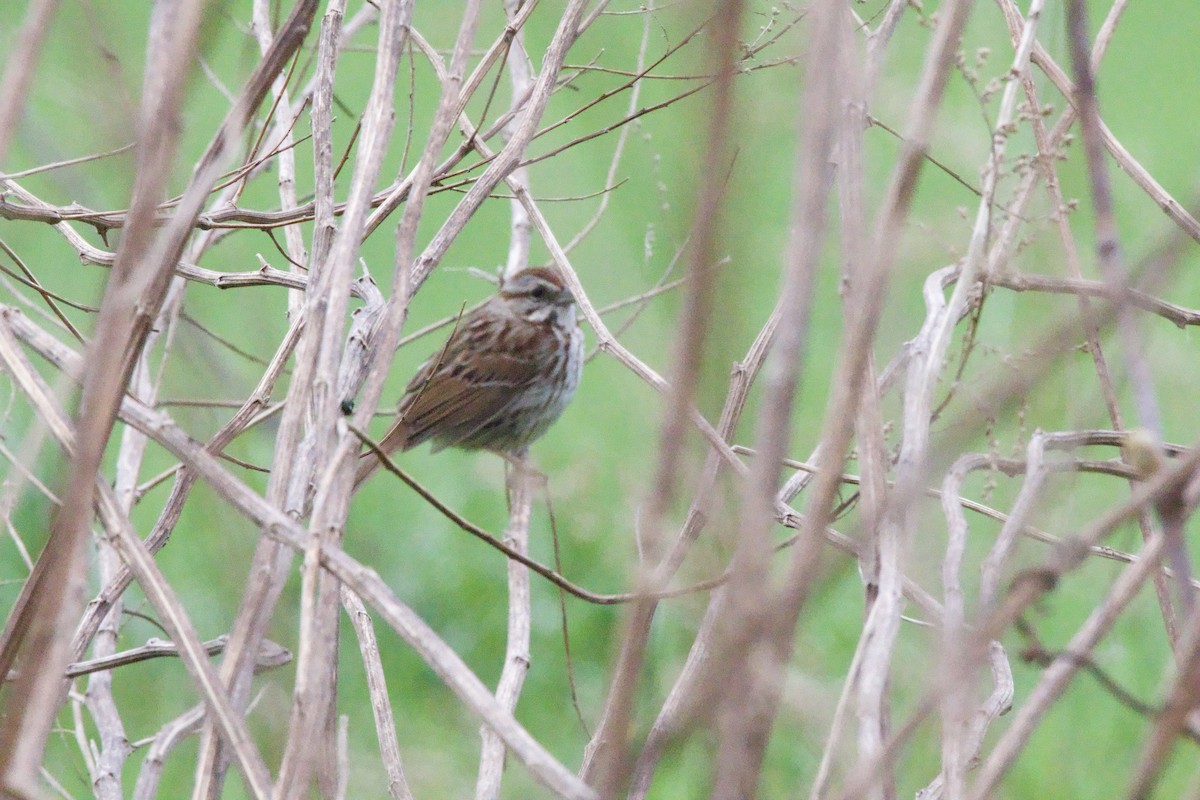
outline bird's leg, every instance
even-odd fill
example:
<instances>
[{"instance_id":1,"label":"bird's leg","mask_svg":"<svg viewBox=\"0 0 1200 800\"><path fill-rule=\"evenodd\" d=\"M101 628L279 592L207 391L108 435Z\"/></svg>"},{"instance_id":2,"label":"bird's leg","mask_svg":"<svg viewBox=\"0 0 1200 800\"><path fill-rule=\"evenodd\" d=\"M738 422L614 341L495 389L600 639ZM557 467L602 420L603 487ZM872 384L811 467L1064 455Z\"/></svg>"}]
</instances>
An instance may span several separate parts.
<instances>
[{"instance_id":1,"label":"bird's leg","mask_svg":"<svg viewBox=\"0 0 1200 800\"><path fill-rule=\"evenodd\" d=\"M495 451L506 461L505 476L506 494L510 511L511 507L512 491L518 481L530 481L538 488L544 490L548 483L548 477L534 467L529 455L527 446L513 451Z\"/></svg>"}]
</instances>

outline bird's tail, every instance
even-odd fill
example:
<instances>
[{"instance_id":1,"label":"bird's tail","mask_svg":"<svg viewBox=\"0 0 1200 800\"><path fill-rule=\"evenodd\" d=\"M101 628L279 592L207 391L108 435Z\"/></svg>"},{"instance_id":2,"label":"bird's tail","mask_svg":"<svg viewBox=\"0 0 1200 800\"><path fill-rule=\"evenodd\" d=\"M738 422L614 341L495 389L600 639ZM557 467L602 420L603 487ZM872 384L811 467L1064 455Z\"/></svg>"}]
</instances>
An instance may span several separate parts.
<instances>
[{"instance_id":1,"label":"bird's tail","mask_svg":"<svg viewBox=\"0 0 1200 800\"><path fill-rule=\"evenodd\" d=\"M389 455L407 450L412 446L408 440L408 427L403 421L397 420L379 443L380 450ZM383 463L373 450L369 449L360 455L355 477L354 490L358 489Z\"/></svg>"},{"instance_id":2,"label":"bird's tail","mask_svg":"<svg viewBox=\"0 0 1200 800\"><path fill-rule=\"evenodd\" d=\"M356 490L375 472L382 463L375 453L369 450L360 455L355 477L354 488Z\"/></svg>"}]
</instances>

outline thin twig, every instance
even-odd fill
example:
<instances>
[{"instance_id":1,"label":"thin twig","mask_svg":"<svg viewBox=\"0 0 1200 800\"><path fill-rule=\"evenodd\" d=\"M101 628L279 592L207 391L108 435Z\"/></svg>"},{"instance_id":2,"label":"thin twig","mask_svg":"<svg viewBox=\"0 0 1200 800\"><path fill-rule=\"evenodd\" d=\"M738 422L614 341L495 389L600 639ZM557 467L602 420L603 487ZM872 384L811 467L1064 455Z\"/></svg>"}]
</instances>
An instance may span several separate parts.
<instances>
[{"instance_id":1,"label":"thin twig","mask_svg":"<svg viewBox=\"0 0 1200 800\"><path fill-rule=\"evenodd\" d=\"M406 779L396 734L396 725L387 688L386 678L371 618L359 597L346 587L342 587L341 594L342 603L355 631L365 671L381 758L388 777L388 794L394 800L411 800L412 796Z\"/></svg>"}]
</instances>

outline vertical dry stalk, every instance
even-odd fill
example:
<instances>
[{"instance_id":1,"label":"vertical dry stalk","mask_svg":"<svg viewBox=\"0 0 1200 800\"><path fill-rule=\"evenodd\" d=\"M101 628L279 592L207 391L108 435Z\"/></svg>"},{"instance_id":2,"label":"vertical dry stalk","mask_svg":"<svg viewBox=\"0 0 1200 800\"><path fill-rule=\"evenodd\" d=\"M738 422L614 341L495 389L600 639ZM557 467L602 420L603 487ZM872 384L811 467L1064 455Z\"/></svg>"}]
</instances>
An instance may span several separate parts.
<instances>
[{"instance_id":1,"label":"vertical dry stalk","mask_svg":"<svg viewBox=\"0 0 1200 800\"><path fill-rule=\"evenodd\" d=\"M717 588L714 592L679 676L662 705L647 735L633 770L630 800L642 800L649 791L655 768L669 740L679 734L686 721L698 711L699 682L704 674L711 651L710 645L725 602L725 589ZM770 350L782 313L782 301L772 311L743 359L734 366L729 388L718 426L718 433L724 439L731 439L743 412L748 394ZM659 567L659 581L663 585L678 569L705 522L705 517L722 462L719 453L709 452L690 507L675 544Z\"/></svg>"},{"instance_id":2,"label":"vertical dry stalk","mask_svg":"<svg viewBox=\"0 0 1200 800\"><path fill-rule=\"evenodd\" d=\"M1178 663L1170 666L1168 673L1171 677L1163 709L1155 718L1143 745L1140 757L1132 772L1127 797L1139 800L1151 797L1169 756L1182 730L1200 702L1200 614L1193 610L1185 619L1185 626L1181 632L1177 655ZM1163 530L1164 550L1178 546L1173 539L1176 532Z\"/></svg>"},{"instance_id":3,"label":"vertical dry stalk","mask_svg":"<svg viewBox=\"0 0 1200 800\"><path fill-rule=\"evenodd\" d=\"M1077 0L1067 2L1068 38L1072 63L1075 71L1074 103L1079 117L1095 218L1097 260L1101 273L1116 293L1117 315L1116 327L1123 346L1125 361L1140 418L1139 423L1161 440L1161 417L1133 308L1129 300L1130 280L1122 260L1116 230L1112 196L1105 156L1095 83L1091 62L1086 8Z\"/></svg>"},{"instance_id":4,"label":"vertical dry stalk","mask_svg":"<svg viewBox=\"0 0 1200 800\"><path fill-rule=\"evenodd\" d=\"M653 487L640 523L640 543L643 563L636 578L639 590L648 594L665 585L663 529L666 515L675 497L686 442L685 437L711 322L714 288L711 274L717 246L721 239L721 213L726 193L724 168L729 158L729 136L734 110L733 84L737 45L745 4L737 0L719 3L712 25L715 43L709 56L716 79L706 135L706 161L709 168L700 189L693 230L687 295L680 328L674 340L674 371L659 439L658 460ZM602 798L616 797L630 777L634 767L629 738L634 692L638 684L657 601L649 596L636 600L625 621L621 644L602 717L588 744L580 774L599 788Z\"/></svg>"},{"instance_id":5,"label":"vertical dry stalk","mask_svg":"<svg viewBox=\"0 0 1200 800\"><path fill-rule=\"evenodd\" d=\"M942 508L947 524L947 543L942 568L944 614L942 640L944 657L951 667L958 667L950 661L957 657L966 635L965 601L961 582L963 561L967 546L968 525L961 504L955 499L962 495L962 486L969 472L988 466L989 458L976 454L967 454L957 459L942 480ZM942 768L937 778L950 798L963 797L966 769L970 755L961 738L968 720L968 698L964 687L954 687L955 691L947 692L942 703Z\"/></svg>"},{"instance_id":6,"label":"vertical dry stalk","mask_svg":"<svg viewBox=\"0 0 1200 800\"><path fill-rule=\"evenodd\" d=\"M508 622L504 663L495 693L498 703L510 713L514 712L531 663L530 642L532 619L530 577L528 568L514 560L508 560ZM508 468L506 484L509 506L509 519L504 542L524 556L529 552L529 530L533 496L533 475L524 453ZM503 742L493 730L484 725L480 731L482 745L475 794L476 800L495 800L499 798L504 766L505 750ZM532 229L528 213L518 199L510 203L511 218L509 250L502 281L528 268ZM510 78L513 112L532 88L532 78L522 30L514 33L505 62ZM506 179L509 184L529 188L528 169L516 168ZM511 27L514 23L520 7L516 0L505 0L504 8ZM509 122L509 136L514 123Z\"/></svg>"},{"instance_id":7,"label":"vertical dry stalk","mask_svg":"<svg viewBox=\"0 0 1200 800\"><path fill-rule=\"evenodd\" d=\"M874 233L871 252L851 287L849 307L855 310L848 322L831 398L829 417L822 441L821 470L812 489L807 527L812 545L798 549L792 561L782 599L781 628L790 637L819 557L816 536L826 525L856 415L861 388L868 373L866 367L886 292L892 249L911 204L914 186L962 31L972 4L968 0L943 6L934 40L927 53L923 77L916 96L901 158L896 167ZM864 652L855 679L860 681L860 702L871 720L860 728L859 769L866 796L883 796L888 793L886 764L875 770L883 749L883 695L902 604L897 558L914 522L908 501L892 507L881 521L882 565L880 592L871 608L864 634ZM915 431L905 427L898 488L901 493L914 491L925 455L921 427L928 422L923 418Z\"/></svg>"},{"instance_id":8,"label":"vertical dry stalk","mask_svg":"<svg viewBox=\"0 0 1200 800\"><path fill-rule=\"evenodd\" d=\"M1054 207L1060 211L1054 215L1070 275L1077 278L1082 276L1076 244L1071 232L1066 212L1068 206L1057 181L1054 153L1058 151L1070 126L1077 118L1076 107L1068 106L1052 131L1047 131L1041 117L1035 117L1032 122L1043 169L1030 172L1017 194L1017 210L1022 213L1031 196L1036 181L1044 174ZM1125 427L1118 403L1117 393L1099 336L1098 318L1087 297L1081 294L1078 299L1082 322L1108 412L1115 428L1120 431ZM1179 205L1134 162L1107 131L1103 130L1104 144L1141 185L1159 198L1157 202L1170 213ZM1112 39L1118 21L1126 5L1125 0L1117 0L1110 9L1092 46L1089 62L1093 71L1097 68ZM1155 588L1168 634L1173 642L1177 639L1175 616L1165 575L1160 572L1154 575ZM1069 90L1066 76L1036 42L1033 51L1035 60L1063 92ZM1006 0L1000 4L1015 43L1024 27L1020 14L1011 0ZM1007 257L1019 219L1015 215L1003 226L1006 232L998 240L1007 246L993 250L992 263ZM1147 509L1138 516L1144 540L1148 540L1152 533L1151 511ZM1030 77L1023 81L1032 107L1041 108ZM1186 230L1190 215L1176 213Z\"/></svg>"},{"instance_id":9,"label":"vertical dry stalk","mask_svg":"<svg viewBox=\"0 0 1200 800\"><path fill-rule=\"evenodd\" d=\"M258 650L269 614L266 608L273 605L281 588L278 576L290 557L263 541L257 549L251 571L255 578L249 583L221 669L221 679L229 688L232 705L240 711L247 703L253 655ZM287 60L304 40L316 10L316 2L303 0L297 3L268 48L263 63L271 63L271 54L284 53L284 58L276 58L274 71L260 70L257 76L259 100L274 83ZM228 759L210 721L204 729L197 761L193 798L214 798L220 794ZM278 439L276 464L283 467L273 472L268 487L268 495L281 505L287 496L288 481L292 476L289 469L294 462L293 451L298 435L298 425L285 414ZM302 335L301 348L319 325L320 320L306 313L306 328ZM296 402L289 409L303 407L304 403ZM280 452L288 454L285 458L278 457Z\"/></svg>"},{"instance_id":10,"label":"vertical dry stalk","mask_svg":"<svg viewBox=\"0 0 1200 800\"><path fill-rule=\"evenodd\" d=\"M99 733L101 748L93 783L98 800L117 800L123 797L121 778L123 766L131 751L119 710L112 693L112 671L100 671L89 676L86 698L89 710ZM148 439L142 434L126 427L122 434L114 486L114 494L121 514L128 517L133 508L138 476ZM102 621L95 643L93 656L102 657L116 653L123 605L118 598ZM149 366L146 356L156 336L152 333L147 341L147 348L138 362L131 383L131 391L143 401L152 403L157 388L149 378ZM113 579L121 564L120 555L104 538L97 541L100 582L107 583ZM173 304L169 303L164 311L169 312Z\"/></svg>"},{"instance_id":11,"label":"vertical dry stalk","mask_svg":"<svg viewBox=\"0 0 1200 800\"><path fill-rule=\"evenodd\" d=\"M1039 163L1053 208L1058 209L1053 217L1062 247L1068 275L1079 280L1083 277L1078 248L1072 234L1066 210L1068 206L1057 173L1056 160L1050 156L1059 146L1058 140L1052 138L1043 119L1039 115L1031 120L1040 156ZM1104 347L1101 342L1091 299L1081 294L1078 298L1082 325L1109 417L1115 430L1123 430L1125 425ZM1161 572L1154 575L1154 585L1169 637L1173 642L1177 640L1176 622L1166 578ZM1125 4L1119 1L1113 5L1094 44L1092 62L1098 64L1098 57L1111 39L1118 18ZM1032 76L1022 78L1028 103L1034 108L1042 107ZM1019 14L1007 2L1002 7L1010 27L1010 35L1016 36ZM1139 524L1145 541L1153 534L1150 511L1139 514ZM1073 108L1067 108L1066 114L1073 114Z\"/></svg>"},{"instance_id":12,"label":"vertical dry stalk","mask_svg":"<svg viewBox=\"0 0 1200 800\"><path fill-rule=\"evenodd\" d=\"M8 55L0 85L0 168L5 164L10 140L20 118L34 74L41 48L59 4L59 0L36 0L27 7L25 18L17 38L17 44Z\"/></svg>"},{"instance_id":13,"label":"vertical dry stalk","mask_svg":"<svg viewBox=\"0 0 1200 800\"><path fill-rule=\"evenodd\" d=\"M843 689L822 758L821 768L809 795L815 800L825 792L844 717L853 703L858 716L860 749L868 750L887 736L890 717L887 671L865 661L868 655L891 657L887 648L869 648L876 640L883 609L899 608L903 584L901 543L883 523L887 503L885 435L877 381L872 358L867 359L864 387L855 423L862 477L863 529L867 539L860 556L860 571L864 580L867 617ZM877 81L882 50L899 19L900 7L894 3L870 40L869 59L864 75L854 60L843 68L846 97L838 141L838 195L841 220L844 308L846 318L854 317L854 292L844 288L854 286L869 255L865 201L863 140L867 100ZM788 481L779 496L789 502L800 487L799 475ZM882 792L889 798L894 797L895 787L890 772L881 779Z\"/></svg>"},{"instance_id":14,"label":"vertical dry stalk","mask_svg":"<svg viewBox=\"0 0 1200 800\"><path fill-rule=\"evenodd\" d=\"M179 130L178 118L184 83L195 47L202 2L182 2L168 25L156 26L150 51L157 81L147 84L142 106L137 175L130 212L130 225L121 241L97 322L81 398L75 451L61 505L52 524L50 539L25 587L0 643L0 674L6 674L26 638L24 664L7 716L0 730L0 784L27 793L33 791L44 745L63 693L62 669L68 661L72 618L78 618L84 577L84 545L92 514L93 490L97 471L114 422L117 407L148 332L149 323L163 299L178 252L169 248L167 231L160 237L165 253L155 249L152 219L175 155ZM19 99L15 94L10 111L14 112Z\"/></svg>"},{"instance_id":15,"label":"vertical dry stalk","mask_svg":"<svg viewBox=\"0 0 1200 800\"><path fill-rule=\"evenodd\" d=\"M515 560L508 560L508 623L504 665L495 692L497 703L510 713L514 713L531 661L529 642L532 622L529 569ZM511 466L508 487L510 511L504 542L523 555L528 553L530 520L535 477L526 461L522 460ZM485 725L481 730L482 747L475 793L476 800L493 800L499 797L505 757L504 743L494 731Z\"/></svg>"},{"instance_id":16,"label":"vertical dry stalk","mask_svg":"<svg viewBox=\"0 0 1200 800\"><path fill-rule=\"evenodd\" d=\"M349 501L352 467L344 437L337 436L341 415L337 390L345 323L355 262L368 207L393 128L392 98L396 72L404 46L412 11L412 3L391 3L382 10L375 77L366 113L345 213L326 260L317 266L306 313L310 345L300 351L300 368L310 371L305 377L307 396L293 399L305 408L311 422L308 435L301 445L302 467L292 474L293 488L299 494L298 479L316 484L312 498L301 501L301 508L312 507L310 531L314 544L306 549L301 624L301 643L288 740L280 770L279 798L304 797L319 758L318 743L333 741L334 701L340 587L336 579L318 567L321 546L339 543ZM336 11L329 24L337 25Z\"/></svg>"},{"instance_id":17,"label":"vertical dry stalk","mask_svg":"<svg viewBox=\"0 0 1200 800\"><path fill-rule=\"evenodd\" d=\"M1088 20L1085 6L1076 0L1068 3L1068 37L1075 76L1075 103L1079 116L1094 214L1097 260L1101 274L1115 294L1117 333L1122 346L1126 370L1135 400L1139 424L1150 434L1149 448L1159 448L1162 440L1162 420L1151 371L1135 310L1130 300L1131 282L1122 258L1117 234L1095 83L1088 47ZM1183 612L1190 613L1194 606L1194 592L1190 583L1192 568L1183 535L1183 520L1177 514L1178 509L1165 504L1156 509L1168 534L1167 557L1179 580L1179 595Z\"/></svg>"},{"instance_id":18,"label":"vertical dry stalk","mask_svg":"<svg viewBox=\"0 0 1200 800\"><path fill-rule=\"evenodd\" d=\"M731 681L733 691L721 698L716 725L720 739L713 797L732 799L754 795L768 739L777 714L785 664L790 656L795 624L786 598L804 593L808 576L788 576L799 580L776 591L769 577L770 546L769 532L774 520L782 464L789 442L796 385L803 371L815 277L823 248L830 187L830 163L846 97L839 82L849 56L848 21L839 2L822 2L813 9L807 84L802 107L800 148L796 157L792 230L781 292L781 316L775 344L765 363L765 400L757 425L757 454L746 490L746 517L738 535L724 615L716 621L718 651L706 679L712 683ZM799 546L816 558L821 546L816 538Z\"/></svg>"},{"instance_id":19,"label":"vertical dry stalk","mask_svg":"<svg viewBox=\"0 0 1200 800\"><path fill-rule=\"evenodd\" d=\"M405 773L397 739L395 722L378 645L369 613L358 596L343 585L342 590L342 602L356 633L367 679L380 753L388 780L387 789L392 800L413 800Z\"/></svg>"}]
</instances>

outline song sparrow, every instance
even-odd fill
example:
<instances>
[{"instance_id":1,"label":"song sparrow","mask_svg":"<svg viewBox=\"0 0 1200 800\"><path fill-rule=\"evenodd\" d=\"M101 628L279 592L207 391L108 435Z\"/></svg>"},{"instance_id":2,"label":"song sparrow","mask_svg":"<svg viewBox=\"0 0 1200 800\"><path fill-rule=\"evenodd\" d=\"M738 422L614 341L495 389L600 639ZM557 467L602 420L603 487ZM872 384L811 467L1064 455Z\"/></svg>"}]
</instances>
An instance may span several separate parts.
<instances>
[{"instance_id":1,"label":"song sparrow","mask_svg":"<svg viewBox=\"0 0 1200 800\"><path fill-rule=\"evenodd\" d=\"M577 324L573 295L554 271L532 267L504 280L497 294L463 316L443 348L430 357L410 381L398 408L398 418L379 444L385 453L408 450L432 438L435 452L449 446L505 452L518 451L542 435L561 413L578 387L583 365L583 335ZM355 482L360 485L380 464L376 455L364 452Z\"/></svg>"}]
</instances>

